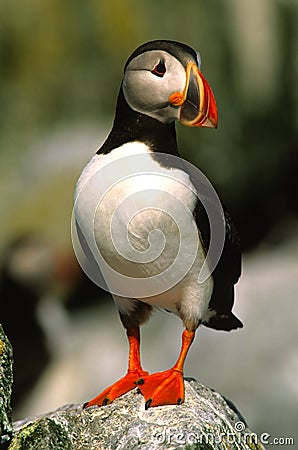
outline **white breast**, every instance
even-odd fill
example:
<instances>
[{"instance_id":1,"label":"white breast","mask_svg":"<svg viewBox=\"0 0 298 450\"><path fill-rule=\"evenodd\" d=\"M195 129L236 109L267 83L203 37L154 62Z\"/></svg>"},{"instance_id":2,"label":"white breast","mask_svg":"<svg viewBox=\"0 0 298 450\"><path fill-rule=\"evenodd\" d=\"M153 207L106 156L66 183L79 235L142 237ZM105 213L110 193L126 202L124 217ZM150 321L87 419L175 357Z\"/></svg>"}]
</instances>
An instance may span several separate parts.
<instances>
[{"instance_id":1,"label":"white breast","mask_svg":"<svg viewBox=\"0 0 298 450\"><path fill-rule=\"evenodd\" d=\"M193 216L196 200L196 192L187 174L179 169L162 168L158 162L153 159L150 149L143 143L135 142L126 144L105 155L95 155L82 173L77 185L75 196L75 216L93 254L100 267L111 290L116 295L129 298L138 298L147 303L177 312L176 305L182 302L190 305L191 309L196 308L200 317L205 315L212 290L212 278L199 285L197 279L205 257Z\"/></svg>"}]
</instances>

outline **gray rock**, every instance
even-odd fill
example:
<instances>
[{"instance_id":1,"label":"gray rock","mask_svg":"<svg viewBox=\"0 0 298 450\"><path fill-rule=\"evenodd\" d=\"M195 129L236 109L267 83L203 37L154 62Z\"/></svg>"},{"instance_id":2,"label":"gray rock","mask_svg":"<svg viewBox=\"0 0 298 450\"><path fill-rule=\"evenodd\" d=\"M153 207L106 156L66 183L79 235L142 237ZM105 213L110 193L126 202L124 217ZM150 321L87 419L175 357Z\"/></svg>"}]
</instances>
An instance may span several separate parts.
<instances>
[{"instance_id":1,"label":"gray rock","mask_svg":"<svg viewBox=\"0 0 298 450\"><path fill-rule=\"evenodd\" d=\"M0 325L0 446L4 448L6 444L9 440L11 435L12 429L12 417L11 402L10 404L12 385L13 380L12 365L12 348L10 343L8 339L5 334L1 324Z\"/></svg>"},{"instance_id":2,"label":"gray rock","mask_svg":"<svg viewBox=\"0 0 298 450\"><path fill-rule=\"evenodd\" d=\"M208 450L217 449L221 450L232 449L261 449L265 448L258 442L258 437L248 429L243 418L233 405L216 392L198 383L194 380L188 379L185 383L186 398L185 403L179 406L167 406L151 408L145 411L143 396L136 389L119 398L111 404L104 407L93 407L86 410L82 410L82 405L68 405L41 417L30 418L15 423L15 436L8 450L38 450L42 449L69 450L135 450L140 449L144 450L167 449Z\"/></svg>"}]
</instances>

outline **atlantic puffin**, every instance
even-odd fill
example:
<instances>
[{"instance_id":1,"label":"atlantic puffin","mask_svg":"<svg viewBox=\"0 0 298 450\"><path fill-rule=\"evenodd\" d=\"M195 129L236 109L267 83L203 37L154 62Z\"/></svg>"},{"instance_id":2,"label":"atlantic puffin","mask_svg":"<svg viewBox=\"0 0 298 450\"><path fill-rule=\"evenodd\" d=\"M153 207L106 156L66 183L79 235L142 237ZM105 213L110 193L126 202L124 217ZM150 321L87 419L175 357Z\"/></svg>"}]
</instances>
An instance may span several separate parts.
<instances>
[{"instance_id":1,"label":"atlantic puffin","mask_svg":"<svg viewBox=\"0 0 298 450\"><path fill-rule=\"evenodd\" d=\"M184 388L183 369L185 359L199 325L227 331L243 327L242 323L232 312L234 300L234 286L241 275L241 253L238 233L226 209L223 206L224 238L220 256L208 278L199 283L198 278L210 244L211 234L209 220L199 188L181 160L180 164L175 128L176 120L187 126L216 128L218 120L217 108L213 92L200 70L200 55L187 45L169 40L154 40L139 46L127 60L118 98L113 126L106 140L84 169L78 181L74 198L74 214L78 234L94 256L94 245L114 271L124 273L127 281L120 290L111 292L127 335L129 347L128 370L124 377L117 381L94 398L84 404L84 409L93 405L105 406L120 396L137 387L144 397L146 409L157 406L181 404L184 400ZM181 350L175 366L166 371L150 374L142 368L140 354L140 326L149 319L152 312L155 308L162 308L179 316L184 325ZM167 208L165 204L175 203L175 199L186 207L190 213L181 218L181 227L194 227L197 234L196 256L184 276L174 280L168 289L141 296L139 286L145 285L148 278L155 275L160 263L167 265L167 260L179 245L179 234L169 221L169 214L160 212ZM125 241L127 227L131 245L141 253L147 250L150 231L158 229L165 233L169 245L164 258L150 259L146 262L130 261L114 245L111 236L111 223L115 218L116 240ZM138 197L139 214L127 223L126 206L121 209L121 202L143 191L145 195ZM135 176L128 177L118 186L115 180L128 166L137 172ZM206 193L202 194L211 208L212 202ZM107 192L104 201L101 194L102 184ZM188 250L181 256L180 267L184 264L183 257L188 255ZM171 179L173 173L178 177L176 182ZM164 189L170 197L165 201ZM193 245L190 241L188 248L190 253ZM163 175L155 177L155 170ZM98 263L98 271L103 270ZM166 186L160 187L164 180Z\"/></svg>"}]
</instances>

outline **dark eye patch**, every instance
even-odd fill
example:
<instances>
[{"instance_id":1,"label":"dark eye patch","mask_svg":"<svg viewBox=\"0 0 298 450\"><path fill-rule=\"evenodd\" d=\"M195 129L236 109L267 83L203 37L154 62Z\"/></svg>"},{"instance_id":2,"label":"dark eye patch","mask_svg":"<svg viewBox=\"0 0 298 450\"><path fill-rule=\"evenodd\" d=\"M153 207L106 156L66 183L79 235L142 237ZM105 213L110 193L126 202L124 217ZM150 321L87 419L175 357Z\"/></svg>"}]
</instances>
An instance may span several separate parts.
<instances>
[{"instance_id":1,"label":"dark eye patch","mask_svg":"<svg viewBox=\"0 0 298 450\"><path fill-rule=\"evenodd\" d=\"M163 60L160 60L156 66L155 66L151 72L153 74L159 77L163 77L166 72L166 68L165 64Z\"/></svg>"}]
</instances>

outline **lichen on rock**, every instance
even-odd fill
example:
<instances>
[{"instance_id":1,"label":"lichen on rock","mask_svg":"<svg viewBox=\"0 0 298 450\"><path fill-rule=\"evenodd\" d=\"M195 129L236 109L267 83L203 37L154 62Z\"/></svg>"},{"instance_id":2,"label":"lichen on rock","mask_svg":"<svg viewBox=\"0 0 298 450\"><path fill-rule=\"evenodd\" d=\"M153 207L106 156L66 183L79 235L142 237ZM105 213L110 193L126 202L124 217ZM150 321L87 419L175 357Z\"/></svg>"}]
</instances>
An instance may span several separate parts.
<instances>
[{"instance_id":1,"label":"lichen on rock","mask_svg":"<svg viewBox=\"0 0 298 450\"><path fill-rule=\"evenodd\" d=\"M12 420L11 399L12 383L13 379L12 366L12 348L10 343L8 339L5 334L1 324L0 325L0 444L1 448L5 448L9 441L11 436L12 430Z\"/></svg>"},{"instance_id":2,"label":"lichen on rock","mask_svg":"<svg viewBox=\"0 0 298 450\"><path fill-rule=\"evenodd\" d=\"M16 439L13 440L9 448L11 450L48 450L52 449L59 450L73 450L71 439L66 429L54 420L48 417L44 417L24 427Z\"/></svg>"}]
</instances>

